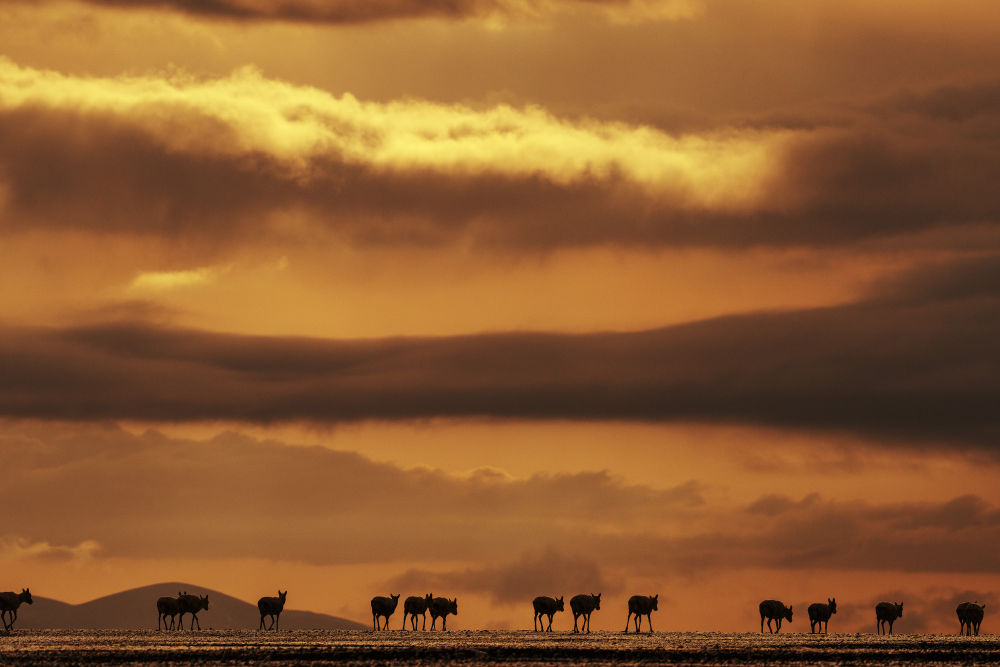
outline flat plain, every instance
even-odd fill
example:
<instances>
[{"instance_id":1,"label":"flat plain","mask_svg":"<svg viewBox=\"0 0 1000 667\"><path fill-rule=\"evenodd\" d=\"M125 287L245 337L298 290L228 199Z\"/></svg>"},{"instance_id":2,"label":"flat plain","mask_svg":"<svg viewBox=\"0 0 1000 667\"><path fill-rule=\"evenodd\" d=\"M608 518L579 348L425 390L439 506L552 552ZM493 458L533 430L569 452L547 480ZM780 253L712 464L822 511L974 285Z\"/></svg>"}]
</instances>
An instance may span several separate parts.
<instances>
[{"instance_id":1,"label":"flat plain","mask_svg":"<svg viewBox=\"0 0 1000 667\"><path fill-rule=\"evenodd\" d=\"M803 634L762 635L755 633L662 633L636 635L608 632L579 635L563 632L545 634L528 631L469 631L431 632L313 631L299 630L275 632L215 630L171 632L99 630L17 630L9 635L0 635L0 664L43 665L162 665L183 663L204 665L259 664L309 665L340 664L593 664L758 665L778 663L788 665L963 664L1000 662L1000 642L996 636L912 635L831 634L826 636Z\"/></svg>"}]
</instances>

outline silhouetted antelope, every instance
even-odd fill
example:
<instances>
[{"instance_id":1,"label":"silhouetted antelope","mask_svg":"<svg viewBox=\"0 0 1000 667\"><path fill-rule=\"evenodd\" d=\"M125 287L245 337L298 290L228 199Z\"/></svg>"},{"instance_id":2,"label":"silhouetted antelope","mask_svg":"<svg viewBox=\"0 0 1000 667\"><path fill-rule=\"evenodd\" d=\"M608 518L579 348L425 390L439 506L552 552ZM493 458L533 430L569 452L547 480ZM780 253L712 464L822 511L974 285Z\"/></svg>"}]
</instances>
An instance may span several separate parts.
<instances>
[{"instance_id":1,"label":"silhouetted antelope","mask_svg":"<svg viewBox=\"0 0 1000 667\"><path fill-rule=\"evenodd\" d=\"M810 621L811 634L815 632L819 629L828 634L828 623L831 615L837 613L836 598L828 598L827 604L819 603L815 603L810 605L807 610Z\"/></svg>"},{"instance_id":2,"label":"silhouetted antelope","mask_svg":"<svg viewBox=\"0 0 1000 667\"><path fill-rule=\"evenodd\" d=\"M626 622L625 633L628 632L629 623L633 615L635 616L635 629L636 633L640 632L642 615L647 616L650 635L653 631L651 620L651 612L658 609L658 594L652 596L646 596L636 595L631 597L628 601L628 609L629 613Z\"/></svg>"},{"instance_id":3,"label":"silhouetted antelope","mask_svg":"<svg viewBox=\"0 0 1000 667\"><path fill-rule=\"evenodd\" d=\"M373 616L373 624L375 630L383 629L380 625L379 618L385 616L385 625L384 629L388 628L389 618L396 610L400 596L399 594L394 595L390 594L390 597L378 596L371 599L371 608Z\"/></svg>"},{"instance_id":4,"label":"silhouetted antelope","mask_svg":"<svg viewBox=\"0 0 1000 667\"><path fill-rule=\"evenodd\" d=\"M577 627L577 620L579 616L584 616L583 626L588 634L590 631L590 620L592 611L600 609L600 601L601 593L594 595L580 594L573 597L570 603L571 608L574 618L574 633L580 632Z\"/></svg>"},{"instance_id":5,"label":"silhouetted antelope","mask_svg":"<svg viewBox=\"0 0 1000 667\"><path fill-rule=\"evenodd\" d=\"M450 600L446 598L439 597L435 597L430 601L428 609L432 618L432 630L435 630L436 620L438 617L442 617L442 630L446 630L446 620L448 613L457 615L457 598Z\"/></svg>"},{"instance_id":6,"label":"silhouetted antelope","mask_svg":"<svg viewBox=\"0 0 1000 667\"><path fill-rule=\"evenodd\" d=\"M791 606L787 607L781 602L776 600L764 600L759 605L759 609L761 620L761 633L763 633L764 624L766 618L768 630L772 633L779 633L782 625L782 620L786 619L791 623L793 614ZM776 629L772 629L771 623L774 619L776 622Z\"/></svg>"},{"instance_id":7,"label":"silhouetted antelope","mask_svg":"<svg viewBox=\"0 0 1000 667\"><path fill-rule=\"evenodd\" d=\"M182 629L183 625L183 618L184 614L189 613L193 616L190 625L192 631L196 622L200 631L200 621L197 616L198 612L203 609L207 611L209 607L208 596L188 595L186 592L178 597L178 601L180 608L178 629Z\"/></svg>"},{"instance_id":8,"label":"silhouetted antelope","mask_svg":"<svg viewBox=\"0 0 1000 667\"><path fill-rule=\"evenodd\" d=\"M433 594L428 594L424 597L410 596L404 602L404 609L403 624L401 629L405 630L406 625L407 615L411 617L412 630L416 631L416 616L419 615L423 617L423 622L421 630L426 630L426 613L431 601L433 598Z\"/></svg>"},{"instance_id":9,"label":"silhouetted antelope","mask_svg":"<svg viewBox=\"0 0 1000 667\"><path fill-rule=\"evenodd\" d=\"M157 600L156 605L158 612L158 630L161 630L161 620L163 625L162 629L167 630L174 629L176 617L180 612L179 598L181 594L179 593L177 598L171 597L161 597ZM168 627L166 620L169 615L170 623Z\"/></svg>"},{"instance_id":10,"label":"silhouetted antelope","mask_svg":"<svg viewBox=\"0 0 1000 667\"><path fill-rule=\"evenodd\" d=\"M884 634L884 625L888 622L889 629L888 634L892 635L894 621L903 615L903 603L880 602L875 607L877 622L877 634Z\"/></svg>"},{"instance_id":11,"label":"silhouetted antelope","mask_svg":"<svg viewBox=\"0 0 1000 667\"><path fill-rule=\"evenodd\" d=\"M0 593L0 619L4 624L5 631L9 632L12 628L17 618L17 610L21 603L34 604L29 589L25 588L21 593L8 592ZM8 624L7 614L10 614L10 619Z\"/></svg>"},{"instance_id":12,"label":"silhouetted antelope","mask_svg":"<svg viewBox=\"0 0 1000 667\"><path fill-rule=\"evenodd\" d=\"M563 597L556 599L546 596L538 596L533 601L534 615L533 619L535 626L535 631L539 631L538 624L541 619L542 631L548 631L552 631L552 623L555 612L564 611L564 604ZM547 614L549 623L547 630L544 626L544 621L541 617Z\"/></svg>"},{"instance_id":13,"label":"silhouetted antelope","mask_svg":"<svg viewBox=\"0 0 1000 667\"><path fill-rule=\"evenodd\" d=\"M285 603L287 595L287 590L283 592L278 589L278 597L263 597L258 600L257 606L260 613L260 624L258 629L273 629L277 631L279 626L279 619ZM264 628L264 621L265 617L271 617L271 626Z\"/></svg>"},{"instance_id":14,"label":"silhouetted antelope","mask_svg":"<svg viewBox=\"0 0 1000 667\"><path fill-rule=\"evenodd\" d=\"M959 604L956 610L957 615L960 622L960 636L964 630L966 635L970 635L974 632L977 637L979 635L980 627L984 614L985 605L980 605L976 603L964 602Z\"/></svg>"}]
</instances>

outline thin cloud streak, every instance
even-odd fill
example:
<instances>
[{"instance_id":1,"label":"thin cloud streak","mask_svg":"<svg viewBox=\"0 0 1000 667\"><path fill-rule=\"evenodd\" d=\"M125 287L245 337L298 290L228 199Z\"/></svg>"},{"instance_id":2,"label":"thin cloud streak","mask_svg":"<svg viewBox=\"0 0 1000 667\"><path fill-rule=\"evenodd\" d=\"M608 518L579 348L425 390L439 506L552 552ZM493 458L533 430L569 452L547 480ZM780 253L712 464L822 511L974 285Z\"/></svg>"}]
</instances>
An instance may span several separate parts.
<instances>
[{"instance_id":1,"label":"thin cloud streak","mask_svg":"<svg viewBox=\"0 0 1000 667\"><path fill-rule=\"evenodd\" d=\"M6 561L29 560L64 562L93 559L100 552L101 546L94 540L86 540L76 545L69 545L51 544L45 541L32 541L19 537L7 535L0 537L0 558Z\"/></svg>"},{"instance_id":2,"label":"thin cloud streak","mask_svg":"<svg viewBox=\"0 0 1000 667\"><path fill-rule=\"evenodd\" d=\"M248 0L82 0L85 4L134 10L160 9L202 18L236 21L276 21L319 24L362 24L396 20L435 19L454 21L475 19L490 20L496 26L498 21L540 21L576 14L587 14L622 23L687 19L697 15L702 9L702 0L377 0ZM16 4L25 0L5 0Z\"/></svg>"},{"instance_id":3,"label":"thin cloud streak","mask_svg":"<svg viewBox=\"0 0 1000 667\"><path fill-rule=\"evenodd\" d=\"M129 289L139 291L162 291L208 284L215 281L219 273L223 271L214 267L201 267L203 268L175 271L159 271L143 272L136 276L130 284Z\"/></svg>"}]
</instances>

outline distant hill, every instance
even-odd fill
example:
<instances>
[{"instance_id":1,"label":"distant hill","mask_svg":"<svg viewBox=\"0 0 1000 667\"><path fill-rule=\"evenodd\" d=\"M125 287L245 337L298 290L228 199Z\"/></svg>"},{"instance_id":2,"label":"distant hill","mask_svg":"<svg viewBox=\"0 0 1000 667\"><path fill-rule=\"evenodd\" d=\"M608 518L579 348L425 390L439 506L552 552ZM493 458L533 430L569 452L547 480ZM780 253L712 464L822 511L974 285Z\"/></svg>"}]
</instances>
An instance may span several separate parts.
<instances>
[{"instance_id":1,"label":"distant hill","mask_svg":"<svg viewBox=\"0 0 1000 667\"><path fill-rule=\"evenodd\" d=\"M22 605L18 612L17 629L63 629L67 628L120 629L155 629L157 620L156 600L163 596L176 596L179 591L209 596L209 609L200 611L198 616L203 629L258 629L260 617L255 603L249 603L214 590L185 583L167 582L128 590L76 605L34 595L34 605ZM368 625L329 615L285 608L280 617L280 629L318 629L341 630L368 629ZM190 616L185 616L185 628L190 621Z\"/></svg>"}]
</instances>

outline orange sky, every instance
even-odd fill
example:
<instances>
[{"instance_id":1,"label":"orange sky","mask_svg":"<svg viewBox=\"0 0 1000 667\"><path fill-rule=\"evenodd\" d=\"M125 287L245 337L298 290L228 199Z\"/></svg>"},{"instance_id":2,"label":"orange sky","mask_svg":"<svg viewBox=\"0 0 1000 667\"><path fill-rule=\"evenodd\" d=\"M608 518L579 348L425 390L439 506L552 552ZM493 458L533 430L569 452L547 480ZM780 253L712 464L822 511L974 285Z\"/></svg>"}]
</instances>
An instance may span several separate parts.
<instances>
[{"instance_id":1,"label":"orange sky","mask_svg":"<svg viewBox=\"0 0 1000 667\"><path fill-rule=\"evenodd\" d=\"M524 627L532 596L604 591L607 603L593 627L616 629L630 593L661 593L658 629L752 631L760 598L803 605L835 595L842 608L836 630L869 631L872 602L905 598L909 631L951 631L956 601L996 602L1000 574L990 556L1000 545L996 401L1000 393L1000 261L998 7L985 2L616 0L313 1L222 0L216 3L0 0L0 443L3 484L22 507L0 532L1 586L74 602L157 581L187 580L247 599L288 587L289 605L366 620L369 597L394 592L459 596L458 628Z\"/></svg>"}]
</instances>

